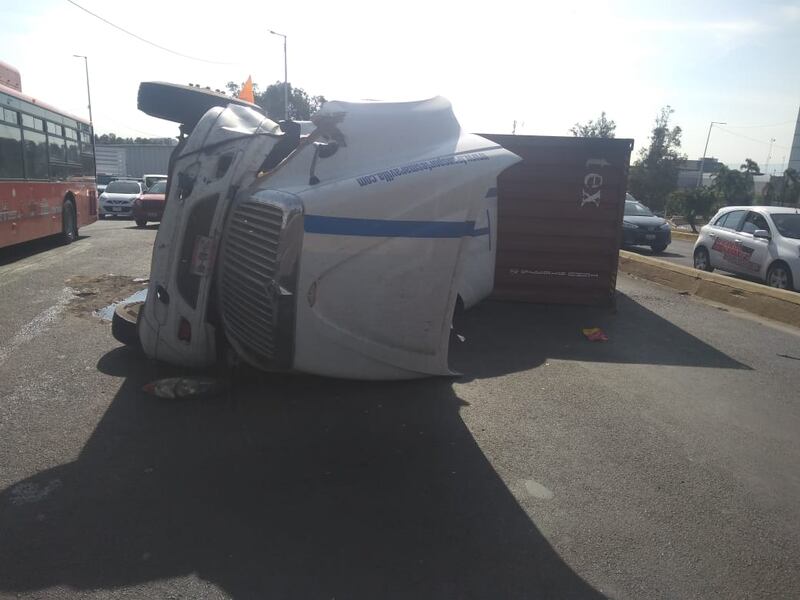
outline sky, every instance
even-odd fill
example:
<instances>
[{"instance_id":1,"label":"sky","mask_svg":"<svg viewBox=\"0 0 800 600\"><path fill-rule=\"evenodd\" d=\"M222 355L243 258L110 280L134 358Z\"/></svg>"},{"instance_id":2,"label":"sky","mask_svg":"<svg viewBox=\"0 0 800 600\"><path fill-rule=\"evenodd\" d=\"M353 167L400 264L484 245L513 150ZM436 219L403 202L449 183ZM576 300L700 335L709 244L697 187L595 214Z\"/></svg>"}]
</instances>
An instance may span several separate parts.
<instances>
[{"instance_id":1,"label":"sky","mask_svg":"<svg viewBox=\"0 0 800 600\"><path fill-rule=\"evenodd\" d=\"M458 2L404 0L398 3L307 0L303 3L230 0L224 2L75 0L78 4L112 22L175 53L153 47L119 31L64 0L4 0L0 25L0 59L21 71L23 92L79 116L88 116L83 61L72 54L88 55L95 131L133 137L175 136L176 125L141 114L135 106L139 81L194 83L221 89L229 81L243 82L249 75L263 87L283 78L283 41L268 30L287 34L289 81L328 100L449 98L463 127L471 132L510 133L516 120L518 134L567 135L574 122L597 118L602 110L617 123L617 136L635 139L635 153L647 142L654 118L665 104L674 108L673 123L683 128L683 151L691 158L701 157L711 120L728 123L713 129L707 154L735 167L749 157L764 167L774 137L768 172L787 162L800 102L800 0L759 1L593 0Z\"/></svg>"}]
</instances>

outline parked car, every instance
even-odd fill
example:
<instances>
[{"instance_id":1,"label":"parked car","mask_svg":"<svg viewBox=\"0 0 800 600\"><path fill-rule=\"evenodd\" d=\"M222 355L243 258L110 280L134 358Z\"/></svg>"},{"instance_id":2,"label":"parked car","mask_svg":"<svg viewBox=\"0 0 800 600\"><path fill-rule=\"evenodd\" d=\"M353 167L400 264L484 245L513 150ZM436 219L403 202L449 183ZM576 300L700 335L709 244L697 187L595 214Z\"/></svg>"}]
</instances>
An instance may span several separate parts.
<instances>
[{"instance_id":1,"label":"parked car","mask_svg":"<svg viewBox=\"0 0 800 600\"><path fill-rule=\"evenodd\" d=\"M140 182L132 180L116 180L109 183L104 191L100 196L100 217L105 218L109 216L132 216L133 201L140 196L144 190Z\"/></svg>"},{"instance_id":2,"label":"parked car","mask_svg":"<svg viewBox=\"0 0 800 600\"><path fill-rule=\"evenodd\" d=\"M159 181L167 181L168 176L164 174L144 174L142 178L143 184L144 182L145 189L149 190L153 185Z\"/></svg>"},{"instance_id":3,"label":"parked car","mask_svg":"<svg viewBox=\"0 0 800 600\"><path fill-rule=\"evenodd\" d=\"M115 175L105 174L100 173L96 175L96 183L97 191L98 195L102 194L105 190L108 184L112 181L119 178L119 177Z\"/></svg>"},{"instance_id":4,"label":"parked car","mask_svg":"<svg viewBox=\"0 0 800 600\"><path fill-rule=\"evenodd\" d=\"M710 272L716 268L757 278L776 288L800 290L800 212L797 208L750 206L734 206L721 209L700 232L694 248L694 268Z\"/></svg>"},{"instance_id":5,"label":"parked car","mask_svg":"<svg viewBox=\"0 0 800 600\"><path fill-rule=\"evenodd\" d=\"M148 221L161 221L163 214L166 198L166 180L162 180L156 182L133 202L133 217L138 227L145 227Z\"/></svg>"},{"instance_id":6,"label":"parked car","mask_svg":"<svg viewBox=\"0 0 800 600\"><path fill-rule=\"evenodd\" d=\"M650 247L654 255L663 252L671 242L671 229L666 220L656 215L648 208L639 202L631 194L626 194L625 211L624 209L622 246L629 246L644 245Z\"/></svg>"}]
</instances>

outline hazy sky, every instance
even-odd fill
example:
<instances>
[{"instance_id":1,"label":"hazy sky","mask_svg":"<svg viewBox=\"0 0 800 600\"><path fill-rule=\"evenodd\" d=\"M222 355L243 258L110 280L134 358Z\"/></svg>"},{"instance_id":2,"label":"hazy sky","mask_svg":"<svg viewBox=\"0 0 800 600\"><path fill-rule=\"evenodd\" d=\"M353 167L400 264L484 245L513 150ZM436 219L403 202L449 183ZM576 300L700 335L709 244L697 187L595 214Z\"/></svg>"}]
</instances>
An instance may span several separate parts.
<instances>
[{"instance_id":1,"label":"hazy sky","mask_svg":"<svg viewBox=\"0 0 800 600\"><path fill-rule=\"evenodd\" d=\"M510 132L515 119L522 134L566 135L573 122L594 118L603 110L618 123L617 136L635 138L637 151L646 141L658 108L669 103L675 110L674 121L684 129L683 150L691 157L701 156L710 120L726 121L728 125L713 132L708 154L736 166L749 156L764 166L771 138L775 138L770 167L778 167L787 158L800 102L800 0L771 1L569 1L416 2L307 1L302 3L229 0L223 2L75 0L80 4L139 35L181 53L227 65L181 58L123 34L63 0L3 0L0 24L0 58L21 70L24 92L79 115L87 115L83 63L72 54L89 55L96 131L135 136L167 136L176 133L175 125L149 117L135 109L139 81L158 80L222 87L228 80L243 81L249 75L262 86L283 78L282 39L268 34L269 28L288 34L289 81L311 93L334 99L411 99L442 95L450 99L463 126L473 132Z\"/></svg>"}]
</instances>

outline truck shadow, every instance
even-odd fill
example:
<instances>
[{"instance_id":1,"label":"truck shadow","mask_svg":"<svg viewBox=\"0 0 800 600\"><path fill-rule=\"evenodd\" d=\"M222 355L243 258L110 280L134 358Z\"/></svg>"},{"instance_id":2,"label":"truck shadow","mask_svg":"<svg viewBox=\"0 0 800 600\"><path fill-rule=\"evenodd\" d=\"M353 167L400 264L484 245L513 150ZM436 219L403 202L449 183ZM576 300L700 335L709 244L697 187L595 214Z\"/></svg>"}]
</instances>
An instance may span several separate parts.
<instances>
[{"instance_id":1,"label":"truck shadow","mask_svg":"<svg viewBox=\"0 0 800 600\"><path fill-rule=\"evenodd\" d=\"M465 340L464 344L451 343L451 368L470 378L489 377L526 370L544 363L549 358L581 361L702 367L750 370L748 366L737 361L655 313L623 293L617 292L616 309L561 305L541 305L492 301L485 302L467 312L461 330ZM582 335L582 328L599 327L609 336L608 342L590 342Z\"/></svg>"},{"instance_id":2,"label":"truck shadow","mask_svg":"<svg viewBox=\"0 0 800 600\"><path fill-rule=\"evenodd\" d=\"M43 472L0 492L0 589L7 592L25 592L66 585L84 591L151 583L165 597L203 584L180 581L174 590L166 579L188 576L207 580L235 598L585 598L603 597L562 561L499 477L458 414L462 403L447 378L395 383L353 382L302 376L279 376L240 371L226 397L189 401L164 401L143 394L142 384L168 374L127 348L118 348L101 357L98 367L103 373L126 378L90 439L75 461Z\"/></svg>"}]
</instances>

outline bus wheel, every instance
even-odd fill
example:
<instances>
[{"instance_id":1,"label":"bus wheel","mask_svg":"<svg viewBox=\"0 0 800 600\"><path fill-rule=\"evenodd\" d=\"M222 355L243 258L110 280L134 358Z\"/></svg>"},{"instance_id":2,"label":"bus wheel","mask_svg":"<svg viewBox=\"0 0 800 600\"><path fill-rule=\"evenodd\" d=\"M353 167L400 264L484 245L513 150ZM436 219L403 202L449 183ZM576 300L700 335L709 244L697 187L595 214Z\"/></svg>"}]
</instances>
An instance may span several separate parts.
<instances>
[{"instance_id":1,"label":"bus wheel","mask_svg":"<svg viewBox=\"0 0 800 600\"><path fill-rule=\"evenodd\" d=\"M68 244L78 239L78 233L77 216L74 202L70 199L68 199L63 203L62 218L62 239L65 244Z\"/></svg>"}]
</instances>

